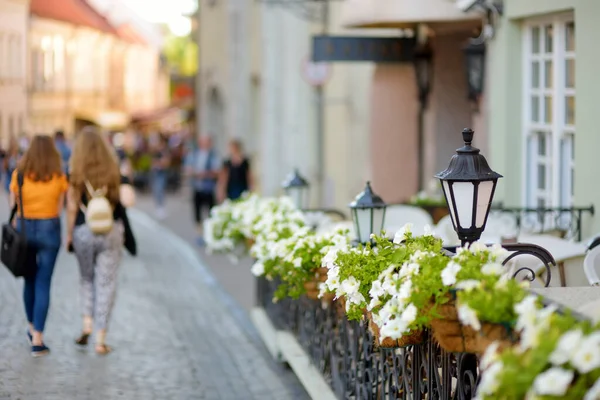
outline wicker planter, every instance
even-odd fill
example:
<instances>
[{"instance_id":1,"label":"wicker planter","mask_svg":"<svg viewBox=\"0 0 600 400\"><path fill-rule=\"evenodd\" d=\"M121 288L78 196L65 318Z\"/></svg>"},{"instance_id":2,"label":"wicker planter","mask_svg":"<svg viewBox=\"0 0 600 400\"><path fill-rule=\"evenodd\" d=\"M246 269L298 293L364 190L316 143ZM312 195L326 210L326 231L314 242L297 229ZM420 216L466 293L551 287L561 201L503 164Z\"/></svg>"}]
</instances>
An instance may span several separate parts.
<instances>
[{"instance_id":1,"label":"wicker planter","mask_svg":"<svg viewBox=\"0 0 600 400\"><path fill-rule=\"evenodd\" d=\"M431 322L434 337L443 349L450 352L479 353L478 342L478 333L469 326L463 326L459 319L455 304L455 300L451 300L447 303L442 305L438 305L435 309L437 316ZM435 306L432 304L432 308Z\"/></svg>"},{"instance_id":2,"label":"wicker planter","mask_svg":"<svg viewBox=\"0 0 600 400\"><path fill-rule=\"evenodd\" d=\"M318 300L320 291L320 284L327 280L327 268L316 268L314 271L314 276L313 280L304 283L304 288L306 291L306 296L313 300ZM322 301L330 303L334 300L335 294L330 293L326 293L321 299Z\"/></svg>"},{"instance_id":3,"label":"wicker planter","mask_svg":"<svg viewBox=\"0 0 600 400\"><path fill-rule=\"evenodd\" d=\"M477 336L477 347L480 353L484 353L487 348L494 342L498 342L501 351L514 345L518 340L518 336L508 325L483 322L481 325L481 330Z\"/></svg>"},{"instance_id":4,"label":"wicker planter","mask_svg":"<svg viewBox=\"0 0 600 400\"><path fill-rule=\"evenodd\" d=\"M405 335L398 339L394 339L387 337L380 341L380 330L377 324L373 322L371 313L368 311L367 316L369 325L369 329L372 334L374 339L374 343L375 347L380 348L397 348L420 344L423 343L424 336L423 331L420 330L411 332L409 334Z\"/></svg>"}]
</instances>

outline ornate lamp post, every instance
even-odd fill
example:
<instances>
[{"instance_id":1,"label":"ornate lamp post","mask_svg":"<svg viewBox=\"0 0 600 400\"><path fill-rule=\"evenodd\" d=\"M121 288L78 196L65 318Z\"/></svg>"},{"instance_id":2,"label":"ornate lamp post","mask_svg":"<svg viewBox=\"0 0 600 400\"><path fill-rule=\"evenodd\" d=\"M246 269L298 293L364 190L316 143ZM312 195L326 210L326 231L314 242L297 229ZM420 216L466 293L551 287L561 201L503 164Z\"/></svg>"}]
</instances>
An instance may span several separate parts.
<instances>
[{"instance_id":1,"label":"ornate lamp post","mask_svg":"<svg viewBox=\"0 0 600 400\"><path fill-rule=\"evenodd\" d=\"M309 185L306 179L302 177L299 173L298 169L295 169L286 179L283 184L283 188L287 196L291 198L299 209L305 209L308 207L309 195Z\"/></svg>"},{"instance_id":2,"label":"ornate lamp post","mask_svg":"<svg viewBox=\"0 0 600 400\"><path fill-rule=\"evenodd\" d=\"M468 99L475 103L476 103L483 92L485 77L485 57L486 47L484 43L478 43L470 41L468 45L464 47L465 63L468 87Z\"/></svg>"},{"instance_id":3,"label":"ornate lamp post","mask_svg":"<svg viewBox=\"0 0 600 400\"><path fill-rule=\"evenodd\" d=\"M480 154L480 150L471 146L474 133L472 129L463 129L462 134L465 145L457 150L457 154L452 157L449 167L435 176L441 181L445 197L448 204L453 225L463 245L478 240L483 232L489 213L497 182L501 175L491 170L484 156Z\"/></svg>"},{"instance_id":4,"label":"ornate lamp post","mask_svg":"<svg viewBox=\"0 0 600 400\"><path fill-rule=\"evenodd\" d=\"M374 193L369 182L367 182L364 190L356 196L355 200L349 205L351 212L356 232L358 242L363 244L369 242L371 234L379 234L383 230L385 219L385 213L387 205L380 196Z\"/></svg>"},{"instance_id":5,"label":"ornate lamp post","mask_svg":"<svg viewBox=\"0 0 600 400\"><path fill-rule=\"evenodd\" d=\"M418 179L419 190L423 189L424 154L424 116L433 78L433 53L429 45L426 42L417 48L414 55L414 64L415 74L418 91L419 102L418 125L418 154L419 158Z\"/></svg>"}]
</instances>

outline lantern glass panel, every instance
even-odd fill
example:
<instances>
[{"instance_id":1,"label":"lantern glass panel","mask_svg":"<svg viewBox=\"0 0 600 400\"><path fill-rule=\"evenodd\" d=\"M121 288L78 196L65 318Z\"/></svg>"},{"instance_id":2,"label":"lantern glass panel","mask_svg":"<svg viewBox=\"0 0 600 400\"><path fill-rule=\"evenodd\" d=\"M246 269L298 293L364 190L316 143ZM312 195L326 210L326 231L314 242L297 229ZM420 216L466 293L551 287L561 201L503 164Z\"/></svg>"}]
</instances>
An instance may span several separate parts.
<instances>
[{"instance_id":1,"label":"lantern glass panel","mask_svg":"<svg viewBox=\"0 0 600 400\"><path fill-rule=\"evenodd\" d=\"M306 189L302 187L291 187L286 190L288 198L289 197L290 197L298 209L300 209L304 208L304 200Z\"/></svg>"},{"instance_id":2,"label":"lantern glass panel","mask_svg":"<svg viewBox=\"0 0 600 400\"><path fill-rule=\"evenodd\" d=\"M472 227L473 221L472 222L474 201L474 184L470 182L454 182L452 185L452 191L454 195L454 200L456 204L456 208L458 220L458 225L462 228L468 228Z\"/></svg>"},{"instance_id":3,"label":"lantern glass panel","mask_svg":"<svg viewBox=\"0 0 600 400\"><path fill-rule=\"evenodd\" d=\"M378 235L380 234L384 227L385 209L386 208L376 208L378 209L373 209L373 230L371 233Z\"/></svg>"},{"instance_id":4,"label":"lantern glass panel","mask_svg":"<svg viewBox=\"0 0 600 400\"><path fill-rule=\"evenodd\" d=\"M362 209L355 209L355 216L356 234L357 238L360 243L365 243L369 241L372 228L373 215L372 213L374 210L370 208L364 208Z\"/></svg>"},{"instance_id":5,"label":"lantern glass panel","mask_svg":"<svg viewBox=\"0 0 600 400\"><path fill-rule=\"evenodd\" d=\"M448 181L442 181L442 187L445 194L450 212L451 218L454 226L456 227L457 225L455 213L455 208L454 203L452 199L450 188Z\"/></svg>"},{"instance_id":6,"label":"lantern glass panel","mask_svg":"<svg viewBox=\"0 0 600 400\"><path fill-rule=\"evenodd\" d=\"M495 181L484 181L479 183L477 199L476 222L476 227L481 228L485 224L487 213L491 200L495 184Z\"/></svg>"}]
</instances>

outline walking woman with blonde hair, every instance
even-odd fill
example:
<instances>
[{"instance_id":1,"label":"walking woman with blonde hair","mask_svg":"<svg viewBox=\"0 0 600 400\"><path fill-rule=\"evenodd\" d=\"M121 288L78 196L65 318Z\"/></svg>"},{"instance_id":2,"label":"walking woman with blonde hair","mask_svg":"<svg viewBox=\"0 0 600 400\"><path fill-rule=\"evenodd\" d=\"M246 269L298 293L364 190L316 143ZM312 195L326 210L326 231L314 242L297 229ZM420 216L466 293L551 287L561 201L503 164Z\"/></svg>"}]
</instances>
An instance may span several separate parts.
<instances>
[{"instance_id":1,"label":"walking woman with blonde hair","mask_svg":"<svg viewBox=\"0 0 600 400\"><path fill-rule=\"evenodd\" d=\"M92 128L86 128L76 136L70 163L70 172L67 213L67 244L69 251L73 251L78 259L80 271L80 288L83 305L83 331L75 343L82 346L87 345L90 336L95 328L95 352L101 355L108 354L111 350L105 343L106 333L115 298L118 270L122 255L126 214L119 198L121 179L117 157L101 134Z\"/></svg>"},{"instance_id":2,"label":"walking woman with blonde hair","mask_svg":"<svg viewBox=\"0 0 600 400\"><path fill-rule=\"evenodd\" d=\"M68 187L66 176L63 173L60 156L51 137L38 135L34 137L28 149L18 163L10 182L10 205L16 211L15 204L22 204L22 209L18 209L17 228L26 235L28 247L28 262L35 263L34 274L25 277L24 296L25 309L29 325L27 335L32 344L31 351L32 356L39 357L49 353L49 348L44 344L43 335L50 302L50 290L51 280L61 243L61 226L59 217L64 204L64 197ZM22 198L18 199L19 193Z\"/></svg>"}]
</instances>

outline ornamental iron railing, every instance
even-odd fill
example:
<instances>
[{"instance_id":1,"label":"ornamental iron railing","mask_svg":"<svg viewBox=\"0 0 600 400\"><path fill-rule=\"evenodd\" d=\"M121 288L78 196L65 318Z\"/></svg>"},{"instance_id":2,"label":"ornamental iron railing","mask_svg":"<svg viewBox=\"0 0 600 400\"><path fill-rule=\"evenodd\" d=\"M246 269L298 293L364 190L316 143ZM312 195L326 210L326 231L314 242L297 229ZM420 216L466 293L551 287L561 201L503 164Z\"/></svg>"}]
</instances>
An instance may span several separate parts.
<instances>
[{"instance_id":1,"label":"ornamental iron railing","mask_svg":"<svg viewBox=\"0 0 600 400\"><path fill-rule=\"evenodd\" d=\"M507 207L501 205L492 207L491 213L507 215L514 220L516 227L517 233L548 233L555 232L564 238L578 241L582 241L582 224L584 215L594 216L595 211L593 205L588 207L552 208Z\"/></svg>"},{"instance_id":2,"label":"ornamental iron railing","mask_svg":"<svg viewBox=\"0 0 600 400\"><path fill-rule=\"evenodd\" d=\"M271 300L279 282L258 278L259 305L263 307L276 328L292 332L339 399L372 400L413 400L420 399L465 400L474 397L478 376L478 360L475 355L466 353L448 353L441 348L427 331L422 343L402 348L375 349L373 336L366 322L348 321L338 302L324 303L303 297L297 300L286 299L275 303Z\"/></svg>"}]
</instances>

